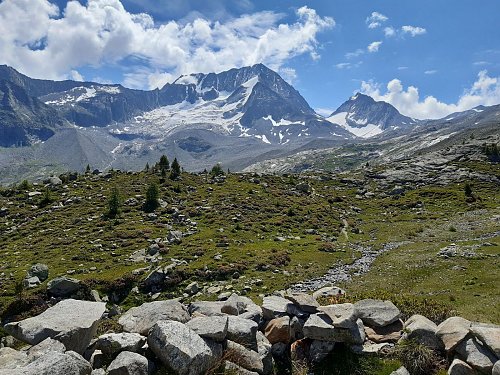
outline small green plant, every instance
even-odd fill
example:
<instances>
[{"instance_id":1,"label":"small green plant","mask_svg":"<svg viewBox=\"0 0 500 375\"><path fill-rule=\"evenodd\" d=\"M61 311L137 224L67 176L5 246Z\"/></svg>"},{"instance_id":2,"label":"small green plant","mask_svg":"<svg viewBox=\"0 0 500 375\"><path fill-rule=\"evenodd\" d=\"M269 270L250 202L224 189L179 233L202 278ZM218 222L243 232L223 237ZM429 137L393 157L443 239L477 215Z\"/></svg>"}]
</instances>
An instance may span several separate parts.
<instances>
[{"instance_id":1,"label":"small green plant","mask_svg":"<svg viewBox=\"0 0 500 375\"><path fill-rule=\"evenodd\" d=\"M52 196L51 191L47 188L45 188L40 201L39 204L40 207L44 207L50 204L54 201L54 198Z\"/></svg>"},{"instance_id":2,"label":"small green plant","mask_svg":"<svg viewBox=\"0 0 500 375\"><path fill-rule=\"evenodd\" d=\"M27 180L23 180L19 185L19 187L18 185L19 190L26 190L30 189L30 185L28 181Z\"/></svg>"},{"instance_id":3,"label":"small green plant","mask_svg":"<svg viewBox=\"0 0 500 375\"><path fill-rule=\"evenodd\" d=\"M456 226L455 228L453 225L449 227L449 231L452 232L457 232Z\"/></svg>"},{"instance_id":4,"label":"small green plant","mask_svg":"<svg viewBox=\"0 0 500 375\"><path fill-rule=\"evenodd\" d=\"M210 174L214 176L224 175L225 174L224 171L221 166L219 162L212 167Z\"/></svg>"},{"instance_id":5,"label":"small green plant","mask_svg":"<svg viewBox=\"0 0 500 375\"><path fill-rule=\"evenodd\" d=\"M148 186L148 188L146 192L146 200L144 204L143 208L145 212L152 212L158 208L159 204L159 189L157 184L153 183Z\"/></svg>"},{"instance_id":6,"label":"small green plant","mask_svg":"<svg viewBox=\"0 0 500 375\"><path fill-rule=\"evenodd\" d=\"M470 183L468 182L466 182L464 186L464 192L466 197L472 197L473 195L472 187Z\"/></svg>"},{"instance_id":7,"label":"small green plant","mask_svg":"<svg viewBox=\"0 0 500 375\"><path fill-rule=\"evenodd\" d=\"M160 158L158 165L161 170L169 170L170 168L170 163L166 155L162 155Z\"/></svg>"}]
</instances>

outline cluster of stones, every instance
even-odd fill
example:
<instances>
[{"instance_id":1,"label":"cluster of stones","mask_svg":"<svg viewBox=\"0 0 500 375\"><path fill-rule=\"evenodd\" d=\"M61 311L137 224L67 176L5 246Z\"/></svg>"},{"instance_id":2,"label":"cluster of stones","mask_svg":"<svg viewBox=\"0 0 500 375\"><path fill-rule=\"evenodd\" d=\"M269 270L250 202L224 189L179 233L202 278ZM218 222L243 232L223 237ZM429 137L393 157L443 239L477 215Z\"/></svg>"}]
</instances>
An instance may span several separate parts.
<instances>
[{"instance_id":1,"label":"cluster of stones","mask_svg":"<svg viewBox=\"0 0 500 375\"><path fill-rule=\"evenodd\" d=\"M261 307L246 297L233 294L225 300L193 302L186 306L177 300L155 301L132 308L118 318L123 331L118 333L111 332L95 337L99 323L108 315L105 303L69 299L63 300L37 316L5 325L4 329L15 338L31 345L18 351L10 347L0 348L0 375L40 374L61 375L149 375L159 366L165 366L176 375L203 374L212 369L223 367L233 373L248 375L267 375L273 373L275 366L295 360L312 364L320 362L341 343L360 355L383 353L401 339L413 340L436 350L446 351L451 361L448 374L500 374L500 326L470 322L458 317L449 318L438 326L424 316L415 315L403 323L399 309L391 301L371 300L322 306L317 301L318 297L333 296L343 292L336 287L326 287L311 295L303 293L279 293L264 298ZM409 374L405 368L401 368L393 374Z\"/></svg>"}]
</instances>

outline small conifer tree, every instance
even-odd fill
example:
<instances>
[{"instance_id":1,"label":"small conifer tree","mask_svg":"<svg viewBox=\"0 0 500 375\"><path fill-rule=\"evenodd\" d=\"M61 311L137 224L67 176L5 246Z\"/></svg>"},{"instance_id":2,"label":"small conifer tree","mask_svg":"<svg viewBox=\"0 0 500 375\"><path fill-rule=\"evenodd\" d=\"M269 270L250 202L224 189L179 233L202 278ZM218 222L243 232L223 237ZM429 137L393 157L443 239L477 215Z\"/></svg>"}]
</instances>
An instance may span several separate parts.
<instances>
[{"instance_id":1,"label":"small conifer tree","mask_svg":"<svg viewBox=\"0 0 500 375\"><path fill-rule=\"evenodd\" d=\"M87 164L85 172L86 174L90 174L91 173L91 169L89 164Z\"/></svg>"},{"instance_id":2,"label":"small conifer tree","mask_svg":"<svg viewBox=\"0 0 500 375\"><path fill-rule=\"evenodd\" d=\"M224 171L221 166L220 163L218 163L212 167L211 171L211 175L215 176L224 175Z\"/></svg>"},{"instance_id":3,"label":"small conifer tree","mask_svg":"<svg viewBox=\"0 0 500 375\"><path fill-rule=\"evenodd\" d=\"M148 186L148 188L146 192L146 200L143 207L145 212L153 212L159 205L159 189L157 185L158 184L153 183Z\"/></svg>"},{"instance_id":4,"label":"small conifer tree","mask_svg":"<svg viewBox=\"0 0 500 375\"><path fill-rule=\"evenodd\" d=\"M120 213L121 203L121 197L119 191L116 187L114 187L111 192L111 194L108 200L108 217L113 218L114 218Z\"/></svg>"},{"instance_id":5,"label":"small conifer tree","mask_svg":"<svg viewBox=\"0 0 500 375\"><path fill-rule=\"evenodd\" d=\"M162 155L160 158L159 165L160 169L170 170L170 164L168 159L166 155Z\"/></svg>"},{"instance_id":6,"label":"small conifer tree","mask_svg":"<svg viewBox=\"0 0 500 375\"><path fill-rule=\"evenodd\" d=\"M171 180L175 180L179 178L181 174L181 168L177 158L174 158L174 160L172 163L171 167L170 178Z\"/></svg>"}]
</instances>

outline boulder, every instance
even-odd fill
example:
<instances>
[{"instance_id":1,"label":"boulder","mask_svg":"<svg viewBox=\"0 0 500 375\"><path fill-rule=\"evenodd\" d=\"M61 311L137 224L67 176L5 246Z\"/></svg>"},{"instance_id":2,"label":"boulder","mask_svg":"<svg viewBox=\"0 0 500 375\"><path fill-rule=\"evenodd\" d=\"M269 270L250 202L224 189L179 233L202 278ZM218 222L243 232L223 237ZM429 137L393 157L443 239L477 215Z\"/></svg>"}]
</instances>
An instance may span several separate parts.
<instances>
[{"instance_id":1,"label":"boulder","mask_svg":"<svg viewBox=\"0 0 500 375\"><path fill-rule=\"evenodd\" d=\"M60 342L51 338L47 338L38 344L31 347L27 350L28 359L30 362L50 352L56 352L63 353L66 351L66 347Z\"/></svg>"},{"instance_id":2,"label":"boulder","mask_svg":"<svg viewBox=\"0 0 500 375\"><path fill-rule=\"evenodd\" d=\"M467 340L463 340L454 350L470 365L477 370L481 372L489 374L492 370L493 366L497 359L487 348L483 346L474 338L470 338Z\"/></svg>"},{"instance_id":3,"label":"boulder","mask_svg":"<svg viewBox=\"0 0 500 375\"><path fill-rule=\"evenodd\" d=\"M65 352L67 353L53 352L49 352L23 367L9 370L5 372L0 371L0 375L90 375L92 371L91 365L82 357L78 354L72 351Z\"/></svg>"},{"instance_id":4,"label":"boulder","mask_svg":"<svg viewBox=\"0 0 500 375\"><path fill-rule=\"evenodd\" d=\"M500 360L496 362L493 367L492 371L492 375L500 375Z\"/></svg>"},{"instance_id":5,"label":"boulder","mask_svg":"<svg viewBox=\"0 0 500 375\"><path fill-rule=\"evenodd\" d=\"M306 293L294 293L285 295L285 298L289 300L303 311L307 313L316 313L319 306L319 303L310 295Z\"/></svg>"},{"instance_id":6,"label":"boulder","mask_svg":"<svg viewBox=\"0 0 500 375\"><path fill-rule=\"evenodd\" d=\"M133 352L137 352L143 347L146 342L146 337L142 336L137 333L130 333L125 332L121 333L113 333L105 334L100 336L95 343L95 349L99 350L103 353L107 355L116 355L116 354L124 351Z\"/></svg>"},{"instance_id":7,"label":"boulder","mask_svg":"<svg viewBox=\"0 0 500 375\"><path fill-rule=\"evenodd\" d=\"M185 324L200 336L204 338L211 339L215 341L224 341L226 337L228 330L228 317L224 316L214 316L210 317L195 317Z\"/></svg>"},{"instance_id":8,"label":"boulder","mask_svg":"<svg viewBox=\"0 0 500 375\"><path fill-rule=\"evenodd\" d=\"M397 320L397 321L388 325L384 327L369 327L365 326L365 332L368 339L376 343L397 342L401 338L403 329L403 323L401 320Z\"/></svg>"},{"instance_id":9,"label":"boulder","mask_svg":"<svg viewBox=\"0 0 500 375\"><path fill-rule=\"evenodd\" d=\"M324 341L318 340L313 340L309 348L309 360L313 363L318 363L322 361L334 350L335 342Z\"/></svg>"},{"instance_id":10,"label":"boulder","mask_svg":"<svg viewBox=\"0 0 500 375\"><path fill-rule=\"evenodd\" d=\"M108 375L149 375L149 361L144 357L134 352L122 351L111 363L107 369Z\"/></svg>"},{"instance_id":11,"label":"boulder","mask_svg":"<svg viewBox=\"0 0 500 375\"><path fill-rule=\"evenodd\" d=\"M223 301L197 301L191 303L188 308L189 313L192 314L196 313L207 316L224 315L221 310L224 303Z\"/></svg>"},{"instance_id":12,"label":"boulder","mask_svg":"<svg viewBox=\"0 0 500 375\"><path fill-rule=\"evenodd\" d=\"M47 287L47 291L52 295L58 297L66 297L71 295L75 293L79 290L80 286L80 281L76 279L67 277L63 275L62 277L58 277L48 282Z\"/></svg>"},{"instance_id":13,"label":"boulder","mask_svg":"<svg viewBox=\"0 0 500 375\"><path fill-rule=\"evenodd\" d=\"M402 335L402 339L406 339L415 341L428 347L435 350L443 349L443 344L440 339L436 335L437 325L424 316L416 314L411 317L406 321L404 325L404 330L406 332Z\"/></svg>"},{"instance_id":14,"label":"boulder","mask_svg":"<svg viewBox=\"0 0 500 375\"><path fill-rule=\"evenodd\" d=\"M258 373L253 371L250 371L230 361L225 361L224 364L224 368L225 372L229 374L242 375L258 375Z\"/></svg>"},{"instance_id":15,"label":"boulder","mask_svg":"<svg viewBox=\"0 0 500 375\"><path fill-rule=\"evenodd\" d=\"M477 372L470 366L465 362L457 358L455 358L448 369L448 375L477 375Z\"/></svg>"},{"instance_id":16,"label":"boulder","mask_svg":"<svg viewBox=\"0 0 500 375\"><path fill-rule=\"evenodd\" d=\"M320 289L319 289L312 294L313 298L317 300L320 298L341 297L339 296L345 295L345 291L340 288L333 286L327 286L329 287L324 287Z\"/></svg>"},{"instance_id":17,"label":"boulder","mask_svg":"<svg viewBox=\"0 0 500 375\"><path fill-rule=\"evenodd\" d=\"M186 286L185 291L188 295L192 295L196 294L200 290L199 286L197 282L192 282Z\"/></svg>"},{"instance_id":18,"label":"boulder","mask_svg":"<svg viewBox=\"0 0 500 375\"><path fill-rule=\"evenodd\" d=\"M248 349L244 346L230 340L228 340L227 345L228 359L232 362L250 371L253 371L263 375L264 372L264 368L262 360L258 352Z\"/></svg>"},{"instance_id":19,"label":"boulder","mask_svg":"<svg viewBox=\"0 0 500 375\"><path fill-rule=\"evenodd\" d=\"M495 354L497 358L500 358L500 326L491 324L477 323L472 323L471 328L471 333L476 337Z\"/></svg>"},{"instance_id":20,"label":"boulder","mask_svg":"<svg viewBox=\"0 0 500 375\"><path fill-rule=\"evenodd\" d=\"M272 374L274 369L274 362L272 354L272 345L262 332L258 331L256 336L257 340L258 352L263 364L263 374L266 375Z\"/></svg>"},{"instance_id":21,"label":"boulder","mask_svg":"<svg viewBox=\"0 0 500 375\"><path fill-rule=\"evenodd\" d=\"M373 327L382 327L390 324L398 320L401 314L399 310L392 302L379 300L366 299L356 302L354 305L357 317L361 318L364 324Z\"/></svg>"},{"instance_id":22,"label":"boulder","mask_svg":"<svg viewBox=\"0 0 500 375\"><path fill-rule=\"evenodd\" d=\"M78 300L68 299L60 302L48 309L40 315L17 322L7 324L4 328L9 334L22 341L35 345L49 337L53 338L63 343L67 350L71 350L79 353L83 353L96 333L98 321L102 316L105 310L105 303L82 301Z\"/></svg>"},{"instance_id":23,"label":"boulder","mask_svg":"<svg viewBox=\"0 0 500 375\"><path fill-rule=\"evenodd\" d=\"M336 304L318 307L318 310L329 316L332 321L332 325L335 327L344 328L350 328L357 319L356 313L353 304L349 303L342 304Z\"/></svg>"},{"instance_id":24,"label":"boulder","mask_svg":"<svg viewBox=\"0 0 500 375\"><path fill-rule=\"evenodd\" d=\"M464 340L469 333L469 330L471 326L471 322L467 320L460 317L450 317L441 323L437 328L436 332L436 336L443 342L445 350L449 352L453 350L462 340Z\"/></svg>"},{"instance_id":25,"label":"boulder","mask_svg":"<svg viewBox=\"0 0 500 375\"><path fill-rule=\"evenodd\" d=\"M7 347L3 348L0 348L0 373L2 369L6 370L9 369L13 369L17 367L23 366L28 363L27 353L22 351L18 351L12 348Z\"/></svg>"},{"instance_id":26,"label":"boulder","mask_svg":"<svg viewBox=\"0 0 500 375\"><path fill-rule=\"evenodd\" d=\"M233 293L224 303L221 308L221 312L231 315L239 315L245 312L245 309L248 303L249 299L245 297L241 297Z\"/></svg>"},{"instance_id":27,"label":"boulder","mask_svg":"<svg viewBox=\"0 0 500 375\"><path fill-rule=\"evenodd\" d=\"M152 328L148 336L148 345L153 352L163 363L177 374L182 375L200 375L205 373L217 359L212 357L212 350L202 338L192 330L185 325L179 322L171 320L160 320Z\"/></svg>"},{"instance_id":28,"label":"boulder","mask_svg":"<svg viewBox=\"0 0 500 375\"><path fill-rule=\"evenodd\" d=\"M288 306L293 304L290 301L282 297L276 296L267 296L263 298L262 308L263 316L266 320L271 320L275 318L287 315Z\"/></svg>"},{"instance_id":29,"label":"boulder","mask_svg":"<svg viewBox=\"0 0 500 375\"><path fill-rule=\"evenodd\" d=\"M129 332L138 333L142 335L147 335L149 330L159 321L166 320L174 320L183 323L189 321L190 317L184 306L179 302L175 300L167 300L163 301L156 301L140 305L142 306L134 307L129 310L119 318L118 323L123 326L124 331Z\"/></svg>"},{"instance_id":30,"label":"boulder","mask_svg":"<svg viewBox=\"0 0 500 375\"><path fill-rule=\"evenodd\" d=\"M278 342L282 342L287 344L292 340L291 323L289 316L283 316L285 317L276 318L268 322L265 328L264 332L265 336L272 345Z\"/></svg>"},{"instance_id":31,"label":"boulder","mask_svg":"<svg viewBox=\"0 0 500 375\"><path fill-rule=\"evenodd\" d=\"M233 341L253 350L257 350L257 343L256 336L258 325L254 321L234 316L228 316L228 320L227 339Z\"/></svg>"},{"instance_id":32,"label":"boulder","mask_svg":"<svg viewBox=\"0 0 500 375\"><path fill-rule=\"evenodd\" d=\"M38 278L41 282L45 281L48 277L49 273L49 269L47 265L45 264L39 263L35 263L37 264L32 265L29 271L28 272L28 276L31 277L38 277Z\"/></svg>"},{"instance_id":33,"label":"boulder","mask_svg":"<svg viewBox=\"0 0 500 375\"><path fill-rule=\"evenodd\" d=\"M410 374L406 368L402 366L403 367L401 367L395 371L394 371L389 375L410 375Z\"/></svg>"},{"instance_id":34,"label":"boulder","mask_svg":"<svg viewBox=\"0 0 500 375\"><path fill-rule=\"evenodd\" d=\"M331 320L326 314L320 313L318 314L312 314L306 321L303 327L303 332L305 337L313 340L328 341L334 341L333 339L335 336L334 328L331 324Z\"/></svg>"},{"instance_id":35,"label":"boulder","mask_svg":"<svg viewBox=\"0 0 500 375\"><path fill-rule=\"evenodd\" d=\"M26 289L29 289L34 288L40 285L41 285L41 283L38 277L34 276L30 277L26 277L23 281L23 284Z\"/></svg>"}]
</instances>

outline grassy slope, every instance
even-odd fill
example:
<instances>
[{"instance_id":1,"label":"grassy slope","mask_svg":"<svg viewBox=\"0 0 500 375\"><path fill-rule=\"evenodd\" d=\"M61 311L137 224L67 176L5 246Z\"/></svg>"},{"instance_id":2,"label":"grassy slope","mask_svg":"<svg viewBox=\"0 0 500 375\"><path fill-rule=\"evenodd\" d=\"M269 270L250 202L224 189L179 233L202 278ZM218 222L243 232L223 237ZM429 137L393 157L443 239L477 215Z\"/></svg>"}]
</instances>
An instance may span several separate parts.
<instances>
[{"instance_id":1,"label":"grassy slope","mask_svg":"<svg viewBox=\"0 0 500 375\"><path fill-rule=\"evenodd\" d=\"M42 262L50 266L50 278L75 270L74 278L112 280L145 264L128 262L128 257L136 250L147 247L153 239L166 237L170 227L184 231L188 229L185 225L172 222L172 206L198 224L198 232L177 245L168 246L163 252L163 265L169 264L170 257L187 260L189 264L182 269L191 278L164 292L164 297L179 295L190 280L195 279L207 285L221 284L200 277L206 268L214 271L244 269L242 278L228 281L222 286L239 291L246 285L252 285L251 296L286 287L293 283L320 275L337 262L350 262L359 255L349 246L354 243L378 249L388 242L409 241L404 245L379 257L370 272L344 286L349 292L365 295L374 292L434 299L448 303L462 315L476 320L500 322L500 317L495 305L499 297L500 275L499 271L500 237L477 240L480 235L499 231L499 222L493 217L500 214L498 185L474 182L474 191L483 201L470 204L465 202L462 185L424 187L408 192L402 197L358 199L355 186L335 178L323 181L317 178L307 179L314 189L314 195L296 193L297 177L263 176L257 184L249 175L230 175L225 183L211 183L208 176L184 174L180 182L161 182L161 196L168 204L166 208L157 210L158 219L152 220L137 206L124 206L122 215L116 220L108 220L103 216L106 211L106 199L114 185L119 188L124 198L136 197L141 203L148 183L160 181L158 176L144 173L136 174L115 173L110 179L86 176L52 192L55 206L69 198L80 197L79 202L52 209L35 207L40 198L27 199L27 191L5 192L0 198L0 207L8 207L11 215L0 219L0 274L4 273L1 279L0 304L5 305L14 298L14 283L23 278L31 263ZM458 258L442 259L437 256L439 249L452 243L481 246L474 251L485 255L472 259ZM362 231L359 235L349 232L348 240L340 233L343 218ZM346 251L331 253L320 252L319 248L333 239L333 247ZM499 165L473 166L497 173ZM144 297L128 299L127 304L140 303ZM305 234L305 229L315 228L318 234ZM423 208L413 208L416 201L422 202ZM213 260L216 254L222 254L222 261ZM333 202L332 197L343 197L341 202ZM249 281L262 279L261 286ZM285 241L276 241L277 236L287 237ZM269 270L261 270L264 264L270 265ZM371 186L376 190L376 181L370 181ZM358 214L351 206L362 208ZM453 266L461 266L466 269L455 270Z\"/></svg>"}]
</instances>

